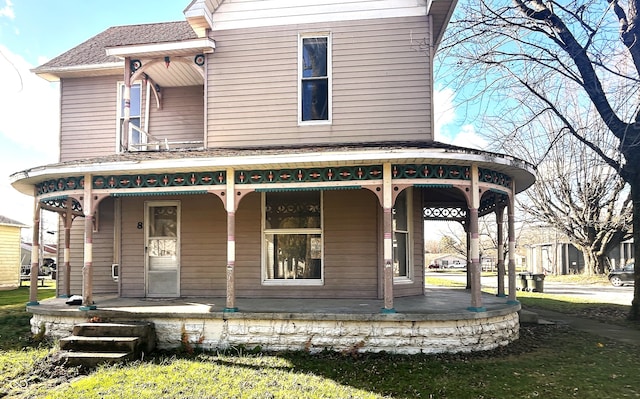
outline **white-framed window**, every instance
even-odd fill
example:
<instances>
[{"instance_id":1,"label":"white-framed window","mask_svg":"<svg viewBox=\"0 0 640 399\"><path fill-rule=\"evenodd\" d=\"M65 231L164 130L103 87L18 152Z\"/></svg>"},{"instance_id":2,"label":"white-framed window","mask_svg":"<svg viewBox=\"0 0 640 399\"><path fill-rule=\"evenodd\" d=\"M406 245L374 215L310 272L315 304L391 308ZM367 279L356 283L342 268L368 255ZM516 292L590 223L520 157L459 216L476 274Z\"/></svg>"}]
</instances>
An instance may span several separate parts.
<instances>
[{"instance_id":1,"label":"white-framed window","mask_svg":"<svg viewBox=\"0 0 640 399\"><path fill-rule=\"evenodd\" d=\"M270 285L323 285L323 244L322 211L322 195L320 191L298 191L296 192L269 192L263 193L263 284Z\"/></svg>"},{"instance_id":2,"label":"white-framed window","mask_svg":"<svg viewBox=\"0 0 640 399\"><path fill-rule=\"evenodd\" d=\"M142 86L141 82L136 82L131 84L130 93L130 116L129 123L141 129L142 103ZM117 150L120 151L120 144L124 141L121 139L130 133L123 131L124 115L124 108L125 104L124 97L124 93L125 87L124 82L118 82L117 102L118 106L117 111ZM133 145L143 143L147 140L138 130L132 129L130 138L128 136L128 143Z\"/></svg>"},{"instance_id":3,"label":"white-framed window","mask_svg":"<svg viewBox=\"0 0 640 399\"><path fill-rule=\"evenodd\" d=\"M393 264L394 280L399 281L408 281L412 280L412 236L411 232L413 203L412 202L412 188L407 188L398 195L392 213L393 239Z\"/></svg>"},{"instance_id":4,"label":"white-framed window","mask_svg":"<svg viewBox=\"0 0 640 399\"><path fill-rule=\"evenodd\" d=\"M327 33L316 33L312 34L299 34L299 52L298 59L299 71L298 120L299 124L323 124L331 122L332 87L331 82L331 35Z\"/></svg>"}]
</instances>

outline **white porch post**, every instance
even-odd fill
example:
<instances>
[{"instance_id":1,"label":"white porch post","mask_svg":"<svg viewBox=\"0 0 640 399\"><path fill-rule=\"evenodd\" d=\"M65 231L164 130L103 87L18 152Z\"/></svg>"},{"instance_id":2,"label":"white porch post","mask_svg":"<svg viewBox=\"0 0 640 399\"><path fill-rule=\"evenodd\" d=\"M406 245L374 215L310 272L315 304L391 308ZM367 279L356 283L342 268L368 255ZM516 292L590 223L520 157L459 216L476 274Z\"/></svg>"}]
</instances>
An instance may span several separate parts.
<instances>
[{"instance_id":1,"label":"white porch post","mask_svg":"<svg viewBox=\"0 0 640 399\"><path fill-rule=\"evenodd\" d=\"M124 64L124 87L123 100L124 104L123 115L123 123L121 131L121 145L125 150L129 150L129 132L131 96L130 92L131 90L131 66L130 64L131 60L129 57L125 57ZM117 105L120 107L120 104Z\"/></svg>"},{"instance_id":2,"label":"white porch post","mask_svg":"<svg viewBox=\"0 0 640 399\"><path fill-rule=\"evenodd\" d=\"M393 306L393 237L392 214L393 202L392 179L392 169L390 163L384 163L383 166L383 244L384 271L383 275L384 281L384 306L381 311L384 313L394 313L396 312Z\"/></svg>"},{"instance_id":3,"label":"white porch post","mask_svg":"<svg viewBox=\"0 0 640 399\"><path fill-rule=\"evenodd\" d=\"M235 262L236 258L235 243L235 213L236 209L234 172L234 168L227 168L226 173L226 199L227 221L227 258L226 281L226 304L224 312L238 312L235 302Z\"/></svg>"},{"instance_id":4,"label":"white porch post","mask_svg":"<svg viewBox=\"0 0 640 399\"><path fill-rule=\"evenodd\" d=\"M40 261L39 257L40 249L40 244L39 240L40 234L40 208L39 201L36 194L34 194L34 216L32 236L31 261L30 274L29 302L26 304L29 306L39 305L37 296L38 286L39 265Z\"/></svg>"},{"instance_id":5,"label":"white porch post","mask_svg":"<svg viewBox=\"0 0 640 399\"><path fill-rule=\"evenodd\" d=\"M503 248L504 236L503 222L504 216L504 207L502 206L495 210L496 217L497 229L497 297L506 297L504 279L505 275L504 254Z\"/></svg>"},{"instance_id":6,"label":"white porch post","mask_svg":"<svg viewBox=\"0 0 640 399\"><path fill-rule=\"evenodd\" d=\"M71 297L70 280L71 267L70 264L70 248L71 226L73 219L72 213L73 201L70 197L65 201L66 207L66 213L62 215L64 228L64 249L63 256L64 278L64 292L63 297Z\"/></svg>"},{"instance_id":7,"label":"white porch post","mask_svg":"<svg viewBox=\"0 0 640 399\"><path fill-rule=\"evenodd\" d=\"M515 190L515 182L512 180L511 192L508 201L508 279L509 283L508 302L517 302L516 297L516 284L515 261L515 219L514 212Z\"/></svg>"},{"instance_id":8,"label":"white porch post","mask_svg":"<svg viewBox=\"0 0 640 399\"><path fill-rule=\"evenodd\" d=\"M471 168L471 191L470 195L471 205L469 211L469 224L470 250L471 264L468 265L471 285L471 304L467 309L474 312L483 312L487 310L482 306L481 293L481 279L479 255L479 228L478 211L480 203L479 182L479 173L477 165L473 164Z\"/></svg>"},{"instance_id":9,"label":"white porch post","mask_svg":"<svg viewBox=\"0 0 640 399\"><path fill-rule=\"evenodd\" d=\"M93 244L94 209L92 189L92 176L88 173L84 178L83 210L85 219L84 230L84 265L82 270L83 282L83 289L82 291L83 303L79 310L91 310L96 308L93 302L92 281L93 268L92 270Z\"/></svg>"}]
</instances>

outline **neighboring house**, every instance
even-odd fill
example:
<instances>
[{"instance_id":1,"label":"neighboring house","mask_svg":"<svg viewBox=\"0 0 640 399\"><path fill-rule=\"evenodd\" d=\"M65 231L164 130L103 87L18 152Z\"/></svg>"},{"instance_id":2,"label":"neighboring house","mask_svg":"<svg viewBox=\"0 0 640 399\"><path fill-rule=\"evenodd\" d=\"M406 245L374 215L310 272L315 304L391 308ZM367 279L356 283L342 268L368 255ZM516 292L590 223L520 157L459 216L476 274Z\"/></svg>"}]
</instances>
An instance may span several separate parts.
<instances>
[{"instance_id":1,"label":"neighboring house","mask_svg":"<svg viewBox=\"0 0 640 399\"><path fill-rule=\"evenodd\" d=\"M0 288L14 288L19 286L20 280L20 266L21 262L20 243L21 229L29 227L19 222L11 219L4 216L0 215Z\"/></svg>"},{"instance_id":2,"label":"neighboring house","mask_svg":"<svg viewBox=\"0 0 640 399\"><path fill-rule=\"evenodd\" d=\"M440 268L466 268L467 264L467 259L459 255L448 254L444 255L438 257L434 259L432 263L436 265Z\"/></svg>"},{"instance_id":3,"label":"neighboring house","mask_svg":"<svg viewBox=\"0 0 640 399\"><path fill-rule=\"evenodd\" d=\"M184 12L187 21L112 27L33 70L38 76L61 83L60 162L15 173L11 182L17 190L34 196L39 207L61 214L61 255L58 259L59 295L83 292L84 308L94 306L93 294L114 294L124 297L226 297L225 312L237 312L236 298L345 298L384 299L384 312L394 312L394 298L424 295L423 220L465 220L473 241L477 240L478 217L513 205L514 196L534 183L532 166L508 156L434 142L433 91L433 57L456 2L449 0L433 2L406 0L352 1L339 5L329 0L295 3L279 0L253 2L194 0ZM473 276L470 310L483 311L478 274ZM472 245L471 261L479 265L477 246Z\"/></svg>"},{"instance_id":4,"label":"neighboring house","mask_svg":"<svg viewBox=\"0 0 640 399\"><path fill-rule=\"evenodd\" d=\"M580 274L584 272L585 262L583 253L572 244L568 242L552 242L548 243L542 243L529 246L527 252L527 264L529 271L536 273L543 273L564 275L573 274ZM621 267L634 260L633 245L633 240L628 240L620 243L619 247L610 251L606 255L608 263L606 267L612 269Z\"/></svg>"},{"instance_id":5,"label":"neighboring house","mask_svg":"<svg viewBox=\"0 0 640 399\"><path fill-rule=\"evenodd\" d=\"M41 266L41 274L49 274L51 270L44 270L42 266L48 267L51 264L56 264L57 254L57 244L44 244L40 246L41 254L38 255L42 258L40 262ZM21 274L25 275L30 273L31 264L32 248L33 247L32 243L21 242Z\"/></svg>"}]
</instances>

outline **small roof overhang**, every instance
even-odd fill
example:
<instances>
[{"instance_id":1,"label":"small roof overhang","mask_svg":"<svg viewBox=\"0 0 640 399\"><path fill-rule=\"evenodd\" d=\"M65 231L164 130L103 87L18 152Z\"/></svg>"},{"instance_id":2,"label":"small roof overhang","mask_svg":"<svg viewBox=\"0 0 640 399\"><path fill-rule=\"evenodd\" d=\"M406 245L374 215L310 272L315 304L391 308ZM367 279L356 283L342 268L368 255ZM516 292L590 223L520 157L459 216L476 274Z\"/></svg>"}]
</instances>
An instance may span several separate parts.
<instances>
[{"instance_id":1,"label":"small roof overhang","mask_svg":"<svg viewBox=\"0 0 640 399\"><path fill-rule=\"evenodd\" d=\"M215 52L215 40L208 38L201 38L192 40L173 42L159 43L141 44L125 46L107 47L105 52L109 56L113 56L121 58L130 57L153 58L169 56L185 56L197 54L209 54Z\"/></svg>"},{"instance_id":2,"label":"small roof overhang","mask_svg":"<svg viewBox=\"0 0 640 399\"><path fill-rule=\"evenodd\" d=\"M109 63L86 65L77 65L65 67L35 68L31 70L31 72L50 82L58 82L61 78L95 76L105 76L117 74L121 74L125 63L122 61Z\"/></svg>"}]
</instances>

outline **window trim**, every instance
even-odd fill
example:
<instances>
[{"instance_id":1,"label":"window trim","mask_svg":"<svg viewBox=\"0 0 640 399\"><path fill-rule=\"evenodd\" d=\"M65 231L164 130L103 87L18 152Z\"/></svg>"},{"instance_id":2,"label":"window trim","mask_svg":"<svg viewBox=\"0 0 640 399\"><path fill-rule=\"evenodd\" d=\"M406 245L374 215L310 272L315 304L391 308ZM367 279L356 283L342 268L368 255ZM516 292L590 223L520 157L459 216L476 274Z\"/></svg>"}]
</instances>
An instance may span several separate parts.
<instances>
[{"instance_id":1,"label":"window trim","mask_svg":"<svg viewBox=\"0 0 640 399\"><path fill-rule=\"evenodd\" d=\"M318 190L320 198L320 228L300 228L282 229L266 228L266 200L268 192L263 192L261 198L261 284L264 286L323 286L325 279L325 267L324 258L325 254L324 247L324 196L322 190ZM320 272L321 276L319 279L268 279L268 269L267 258L268 250L266 242L266 234L288 234L311 235L316 234L320 235L321 245L321 268Z\"/></svg>"},{"instance_id":2,"label":"window trim","mask_svg":"<svg viewBox=\"0 0 640 399\"><path fill-rule=\"evenodd\" d=\"M406 276L394 276L393 279L394 284L408 284L414 282L414 261L412 256L414 247L413 232L413 216L414 210L413 205L413 192L412 187L409 187L404 190L406 194L407 222L407 231L402 231L407 237L406 257L407 261L406 270ZM395 251L393 251L393 263L395 263ZM396 229L393 227L393 237L396 233Z\"/></svg>"},{"instance_id":3,"label":"window trim","mask_svg":"<svg viewBox=\"0 0 640 399\"><path fill-rule=\"evenodd\" d=\"M121 128L122 120L124 117L121 105L123 98L123 93L124 81L118 81L116 84L117 101L116 102L116 144L115 142L116 149L116 153L120 153L124 151L121 149L122 137L123 133ZM143 115L146 124L146 105L145 101L148 101L148 96L143 92L144 86L142 80L136 80L135 82L131 82L131 86L138 85L140 88L140 128L144 130L143 121Z\"/></svg>"},{"instance_id":4,"label":"window trim","mask_svg":"<svg viewBox=\"0 0 640 399\"><path fill-rule=\"evenodd\" d=\"M298 124L300 126L328 125L332 124L332 54L332 36L330 32L310 32L308 33L298 33L298 40L297 62L298 72L297 112ZM303 64L302 60L303 50L303 39L308 39L310 38L326 38L327 40L327 96L328 107L327 114L327 120L312 120L306 121L302 120L302 98Z\"/></svg>"}]
</instances>

